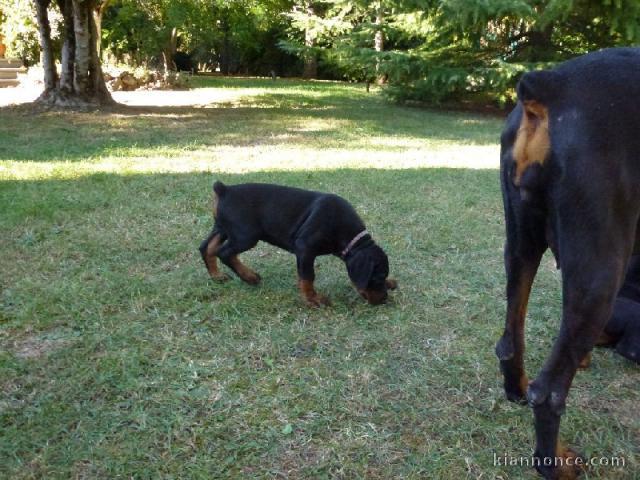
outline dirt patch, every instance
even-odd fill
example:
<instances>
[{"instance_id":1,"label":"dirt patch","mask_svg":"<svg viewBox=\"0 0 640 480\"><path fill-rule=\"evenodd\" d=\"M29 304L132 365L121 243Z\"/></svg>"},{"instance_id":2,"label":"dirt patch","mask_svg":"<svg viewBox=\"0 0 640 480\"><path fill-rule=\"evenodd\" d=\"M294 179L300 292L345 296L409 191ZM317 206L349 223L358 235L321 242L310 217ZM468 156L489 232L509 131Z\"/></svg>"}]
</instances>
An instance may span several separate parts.
<instances>
[{"instance_id":1,"label":"dirt patch","mask_svg":"<svg viewBox=\"0 0 640 480\"><path fill-rule=\"evenodd\" d=\"M293 441L284 446L278 457L274 467L278 473L278 477L294 479L299 478L308 478L309 472L315 472L329 468L332 457L332 452L328 449L312 443L300 443Z\"/></svg>"},{"instance_id":2,"label":"dirt patch","mask_svg":"<svg viewBox=\"0 0 640 480\"><path fill-rule=\"evenodd\" d=\"M73 469L73 473L71 477L74 480L82 480L100 478L106 478L109 476L102 469L94 464L91 460L86 459L75 462Z\"/></svg>"},{"instance_id":3,"label":"dirt patch","mask_svg":"<svg viewBox=\"0 0 640 480\"><path fill-rule=\"evenodd\" d=\"M640 434L637 430L640 426L640 419L636 413L637 411L637 398L621 398L613 402L609 405L610 410L614 413L615 417L623 426L632 430L636 430L634 433L636 437L640 439Z\"/></svg>"},{"instance_id":4,"label":"dirt patch","mask_svg":"<svg viewBox=\"0 0 640 480\"><path fill-rule=\"evenodd\" d=\"M42 357L67 346L71 343L71 340L67 338L63 338L59 335L52 336L51 334L44 335L40 334L27 337L26 338L14 341L11 349L16 357L23 359L32 359Z\"/></svg>"},{"instance_id":5,"label":"dirt patch","mask_svg":"<svg viewBox=\"0 0 640 480\"><path fill-rule=\"evenodd\" d=\"M19 408L23 406L25 400L17 399L17 393L20 391L21 385L14 381L7 381L3 382L0 382L0 414L13 408Z\"/></svg>"}]
</instances>

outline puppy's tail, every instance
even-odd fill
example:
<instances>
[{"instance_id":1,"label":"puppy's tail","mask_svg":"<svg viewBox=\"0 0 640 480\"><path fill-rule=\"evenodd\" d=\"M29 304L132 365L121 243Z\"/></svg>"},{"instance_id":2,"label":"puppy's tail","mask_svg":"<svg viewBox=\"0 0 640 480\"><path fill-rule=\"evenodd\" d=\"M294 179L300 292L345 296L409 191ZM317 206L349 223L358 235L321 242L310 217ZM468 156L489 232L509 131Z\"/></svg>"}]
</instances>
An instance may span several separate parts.
<instances>
[{"instance_id":1,"label":"puppy's tail","mask_svg":"<svg viewBox=\"0 0 640 480\"><path fill-rule=\"evenodd\" d=\"M217 181L213 184L213 189L219 198L220 197L224 196L227 190L227 186L222 183L223 182Z\"/></svg>"}]
</instances>

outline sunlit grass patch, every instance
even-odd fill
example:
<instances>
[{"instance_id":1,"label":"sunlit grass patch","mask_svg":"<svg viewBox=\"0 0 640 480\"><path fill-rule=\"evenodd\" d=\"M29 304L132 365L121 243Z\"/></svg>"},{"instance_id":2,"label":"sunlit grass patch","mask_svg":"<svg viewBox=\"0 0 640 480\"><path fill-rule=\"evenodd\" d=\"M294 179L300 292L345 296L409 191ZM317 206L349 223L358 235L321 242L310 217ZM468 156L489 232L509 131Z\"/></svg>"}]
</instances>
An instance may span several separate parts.
<instances>
[{"instance_id":1,"label":"sunlit grass patch","mask_svg":"<svg viewBox=\"0 0 640 480\"><path fill-rule=\"evenodd\" d=\"M224 83L214 78L201 81L217 86L178 92L122 92L116 97L132 107L109 112L64 114L53 112L40 115L22 114L16 111L2 113L6 120L0 126L0 179L72 178L93 173L207 172L242 172L266 170L304 170L346 168L415 168L439 166L470 168L493 168L497 162L496 135L501 121L491 118L411 109L390 104L374 93L367 94L360 85L323 82L264 81L241 79ZM219 88L238 83L243 88Z\"/></svg>"},{"instance_id":2,"label":"sunlit grass patch","mask_svg":"<svg viewBox=\"0 0 640 480\"><path fill-rule=\"evenodd\" d=\"M67 161L34 162L6 161L0 167L0 179L22 179L71 178L98 173L116 173L121 174L199 172L222 173L241 173L265 171L328 170L347 168L401 169L433 167L468 168L469 158L473 159L474 169L491 168L495 162L495 148L491 147L461 145L436 148L429 152L419 148L389 148L379 147L373 142L371 149L344 150L337 148L316 149L282 145L227 146L200 148L196 150L163 148L153 151L148 149L134 152L118 151L114 157L110 155L77 162Z\"/></svg>"}]
</instances>

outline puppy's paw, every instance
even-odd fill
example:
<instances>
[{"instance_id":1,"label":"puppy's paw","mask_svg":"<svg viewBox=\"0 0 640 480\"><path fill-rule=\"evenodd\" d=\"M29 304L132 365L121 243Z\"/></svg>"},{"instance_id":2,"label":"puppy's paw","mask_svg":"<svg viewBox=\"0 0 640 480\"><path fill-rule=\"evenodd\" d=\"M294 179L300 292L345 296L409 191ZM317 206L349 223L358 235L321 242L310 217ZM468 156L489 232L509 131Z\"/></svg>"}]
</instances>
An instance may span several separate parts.
<instances>
[{"instance_id":1,"label":"puppy's paw","mask_svg":"<svg viewBox=\"0 0 640 480\"><path fill-rule=\"evenodd\" d=\"M385 280L386 288L390 290L395 290L398 286L398 282L394 279L388 278Z\"/></svg>"},{"instance_id":2,"label":"puppy's paw","mask_svg":"<svg viewBox=\"0 0 640 480\"><path fill-rule=\"evenodd\" d=\"M310 296L305 299L308 306L315 307L330 306L331 304L329 298L323 295L316 293L314 296Z\"/></svg>"},{"instance_id":3,"label":"puppy's paw","mask_svg":"<svg viewBox=\"0 0 640 480\"><path fill-rule=\"evenodd\" d=\"M218 273L210 273L210 276L214 281L219 282L224 282L228 281L232 278L231 277L225 273L221 272L216 272Z\"/></svg>"},{"instance_id":4,"label":"puppy's paw","mask_svg":"<svg viewBox=\"0 0 640 480\"><path fill-rule=\"evenodd\" d=\"M245 274L242 279L247 283L251 285L257 285L259 284L261 280L261 276L257 273L252 271L250 271Z\"/></svg>"}]
</instances>

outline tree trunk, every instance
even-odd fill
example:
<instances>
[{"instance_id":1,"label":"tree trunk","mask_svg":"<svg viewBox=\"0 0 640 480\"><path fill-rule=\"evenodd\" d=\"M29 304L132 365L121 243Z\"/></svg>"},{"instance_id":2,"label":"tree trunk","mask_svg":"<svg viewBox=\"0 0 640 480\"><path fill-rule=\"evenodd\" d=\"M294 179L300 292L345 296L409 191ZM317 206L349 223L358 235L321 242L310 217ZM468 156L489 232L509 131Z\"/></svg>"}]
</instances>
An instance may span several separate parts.
<instances>
[{"instance_id":1,"label":"tree trunk","mask_svg":"<svg viewBox=\"0 0 640 480\"><path fill-rule=\"evenodd\" d=\"M36 0L40 38L45 76L45 89L36 102L49 106L66 107L92 107L115 103L106 87L97 50L97 30L92 14L96 0L56 0L62 14L64 38L61 58L62 68L59 84L56 72L47 11L50 0Z\"/></svg>"},{"instance_id":2,"label":"tree trunk","mask_svg":"<svg viewBox=\"0 0 640 480\"><path fill-rule=\"evenodd\" d=\"M313 49L315 45L316 36L310 25L309 21L305 30L305 47L303 77L307 79L316 78L318 66L317 57ZM308 18L311 19L315 14L313 6L311 4L307 4L306 10Z\"/></svg>"},{"instance_id":3,"label":"tree trunk","mask_svg":"<svg viewBox=\"0 0 640 480\"><path fill-rule=\"evenodd\" d=\"M162 54L163 54L164 67L165 73L176 70L176 66L174 61L177 48L177 28L173 27L171 30L169 39L167 44Z\"/></svg>"},{"instance_id":4,"label":"tree trunk","mask_svg":"<svg viewBox=\"0 0 640 480\"><path fill-rule=\"evenodd\" d=\"M101 31L102 19L105 11L111 0L99 0L97 5L93 10L93 16L96 28L96 50L99 59L101 55Z\"/></svg>"},{"instance_id":5,"label":"tree trunk","mask_svg":"<svg viewBox=\"0 0 640 480\"><path fill-rule=\"evenodd\" d=\"M219 60L221 73L226 76L230 74L231 68L231 44L230 35L231 31L229 23L226 17L227 13L225 12L223 17L221 21L221 29L223 36L222 47Z\"/></svg>"},{"instance_id":6,"label":"tree trunk","mask_svg":"<svg viewBox=\"0 0 640 480\"><path fill-rule=\"evenodd\" d=\"M45 96L57 88L57 74L54 57L53 48L50 35L51 31L48 14L48 8L51 0L36 0L35 4L39 29L39 34L41 50L41 61L44 72L44 83L45 89L42 95Z\"/></svg>"},{"instance_id":7,"label":"tree trunk","mask_svg":"<svg viewBox=\"0 0 640 480\"><path fill-rule=\"evenodd\" d=\"M81 96L88 96L90 87L89 74L91 59L91 32L89 22L91 16L89 7L87 9L88 3L81 0L72 0L73 4L73 22L76 42L75 55L74 86L75 92Z\"/></svg>"},{"instance_id":8,"label":"tree trunk","mask_svg":"<svg viewBox=\"0 0 640 480\"><path fill-rule=\"evenodd\" d=\"M89 75L92 89L91 94L92 97L98 104L103 105L115 103L112 98L111 95L106 86L102 69L100 57L98 51L98 38L97 27L91 15L89 13L89 23L91 35L90 44L91 55Z\"/></svg>"},{"instance_id":9,"label":"tree trunk","mask_svg":"<svg viewBox=\"0 0 640 480\"><path fill-rule=\"evenodd\" d=\"M68 95L73 93L74 73L75 43L75 35L73 25L73 8L71 0L57 0L58 5L63 17L64 27L64 40L61 55L61 70L59 87L61 92Z\"/></svg>"},{"instance_id":10,"label":"tree trunk","mask_svg":"<svg viewBox=\"0 0 640 480\"><path fill-rule=\"evenodd\" d=\"M379 54L384 51L384 33L382 29L382 26L384 22L384 14L383 9L381 3L378 3L376 11L376 16L375 23L376 27L374 39L374 45L375 51ZM381 65L380 55L376 56L376 80L378 84L382 84L386 83L386 75L381 72Z\"/></svg>"}]
</instances>

